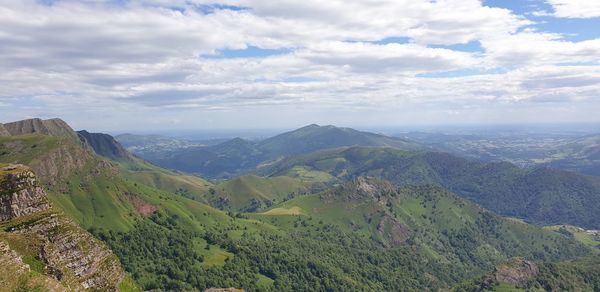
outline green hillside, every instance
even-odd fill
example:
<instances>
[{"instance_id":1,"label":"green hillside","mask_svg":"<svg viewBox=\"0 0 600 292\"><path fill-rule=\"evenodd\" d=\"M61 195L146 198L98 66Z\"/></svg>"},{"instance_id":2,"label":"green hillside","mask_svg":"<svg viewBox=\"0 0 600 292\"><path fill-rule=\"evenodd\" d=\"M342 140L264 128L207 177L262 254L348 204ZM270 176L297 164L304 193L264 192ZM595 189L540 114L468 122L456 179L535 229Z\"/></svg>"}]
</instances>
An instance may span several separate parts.
<instances>
[{"instance_id":1,"label":"green hillside","mask_svg":"<svg viewBox=\"0 0 600 292\"><path fill-rule=\"evenodd\" d=\"M546 168L530 170L522 169L509 163L482 163L461 158L446 153L426 152L407 152L390 148L351 147L312 153L305 155L286 159L259 169L258 173L269 176L289 175L303 179L302 172L316 175L324 173L330 175L332 182L351 179L357 176L371 176L380 177L398 184L410 185L433 184L440 185L493 211L506 216L522 218L531 222L547 225L570 224L594 229L600 227L600 217L596 216L600 203L600 178Z\"/></svg>"},{"instance_id":2,"label":"green hillside","mask_svg":"<svg viewBox=\"0 0 600 292\"><path fill-rule=\"evenodd\" d=\"M311 192L311 188L312 184L293 178L285 176L267 177L262 177L251 175L235 178L216 185L210 189L206 196L211 205L220 209L247 212L252 212L263 209L281 201L285 200Z\"/></svg>"},{"instance_id":3,"label":"green hillside","mask_svg":"<svg viewBox=\"0 0 600 292\"><path fill-rule=\"evenodd\" d=\"M545 231L537 227L513 220L504 219L485 210L438 187L432 186L408 187L398 188L387 182L371 178L359 178L334 189L317 195L302 196L283 203L271 210L251 217L269 222L276 220L273 224L291 229L298 228L301 223L301 218L308 218L326 225L331 224L364 238L370 238L389 248L407 245L417 248L438 261L469 271L490 267L498 260L518 255L537 260L557 260L586 253L583 246L557 233Z\"/></svg>"},{"instance_id":4,"label":"green hillside","mask_svg":"<svg viewBox=\"0 0 600 292\"><path fill-rule=\"evenodd\" d=\"M202 290L212 287L236 287L251 291L369 291L433 290L444 289L490 270L498 262L514 255L542 261L570 259L589 253L589 249L572 238L553 231L547 231L523 223L503 219L469 203L438 187L427 186L398 188L386 182L366 180L367 184L345 184L333 190L314 195L294 196L310 189L316 181L329 183L350 177L353 169L339 166L355 159L340 157L318 163L321 170L301 172L296 168L299 178L247 176L215 185L202 179L163 169L135 158L125 161L111 161L97 155L78 141L67 137L34 134L0 137L0 162L18 162L30 165L37 172L54 205L109 246L120 259L125 269L144 290ZM268 202L280 203L264 213L225 213L199 201L213 202L221 196L228 199L232 209L243 210L252 199Z\"/></svg>"},{"instance_id":5,"label":"green hillside","mask_svg":"<svg viewBox=\"0 0 600 292\"><path fill-rule=\"evenodd\" d=\"M523 261L518 259L512 259L496 267L494 271L461 284L453 288L453 291L461 292L490 291L596 291L600 290L600 258L598 254L574 260L555 263L540 263L542 264L525 263L529 267L525 270Z\"/></svg>"},{"instance_id":6,"label":"green hillside","mask_svg":"<svg viewBox=\"0 0 600 292\"><path fill-rule=\"evenodd\" d=\"M249 141L237 138L212 146L175 148L164 151L138 152L141 157L163 167L194 173L211 178L223 179L230 178L253 171L259 165L284 157L299 154L303 154L319 150L358 145L363 146L392 147L407 150L416 150L422 148L419 144L408 140L345 128L330 126L309 125L305 127L291 131L257 142Z\"/></svg>"}]
</instances>

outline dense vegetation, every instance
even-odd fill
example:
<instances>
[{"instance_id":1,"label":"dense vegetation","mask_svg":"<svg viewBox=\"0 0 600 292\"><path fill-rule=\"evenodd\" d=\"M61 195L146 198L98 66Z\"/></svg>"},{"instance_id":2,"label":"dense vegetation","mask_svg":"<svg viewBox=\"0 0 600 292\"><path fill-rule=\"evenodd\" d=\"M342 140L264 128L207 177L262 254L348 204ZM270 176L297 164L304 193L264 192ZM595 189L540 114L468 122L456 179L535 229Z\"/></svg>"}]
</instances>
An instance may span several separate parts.
<instances>
[{"instance_id":1,"label":"dense vegetation","mask_svg":"<svg viewBox=\"0 0 600 292\"><path fill-rule=\"evenodd\" d=\"M93 154L92 150L75 139L35 134L0 138L0 161L22 162L36 169L56 206L111 247L135 280L145 289L188 290L216 287L239 287L247 290L368 291L436 290L446 288L493 269L494 265L510 257L521 256L534 261L560 261L588 254L591 250L576 241L577 237L537 227L518 220L502 218L444 189L448 188L490 207L514 215L530 212L529 220L570 221L577 223L594 220L589 209L595 206L596 181L590 178L547 170L526 171L508 164L482 164L439 153L411 153L388 148L355 147L330 150L284 159L260 169L269 177L247 176L224 182L213 182L156 167L134 157L109 161ZM246 141L235 140L220 151L233 151ZM306 140L301 148L326 145L310 145L310 136L298 135L299 140ZM382 180L360 177L365 175L379 177L404 185L400 187ZM559 283L563 274L558 274L552 281ZM210 203L225 210L218 210L204 203ZM567 211L561 213L557 206L562 205Z\"/></svg>"},{"instance_id":2,"label":"dense vegetation","mask_svg":"<svg viewBox=\"0 0 600 292\"><path fill-rule=\"evenodd\" d=\"M459 292L494 291L600 291L600 257L597 255L582 258L572 261L568 261L557 263L541 263L537 265L533 273L528 274L521 271L516 267L504 272L515 277L513 279L521 278L519 283L509 283L505 281L504 276L499 279L493 274L487 274L465 282L456 286L453 290Z\"/></svg>"},{"instance_id":3,"label":"dense vegetation","mask_svg":"<svg viewBox=\"0 0 600 292\"><path fill-rule=\"evenodd\" d=\"M329 177L330 181L345 180L364 175L380 177L401 185L411 185L434 184L442 186L491 210L503 215L523 218L531 222L552 225L565 223L590 228L600 228L600 219L597 215L597 211L600 207L600 178L585 176L569 172L546 168L527 170L519 168L509 163L482 163L468 160L444 153L428 152L413 153L390 148L352 147L313 153L302 156L292 157L262 168L259 172L264 175L288 175L301 178L310 177L306 172L315 177Z\"/></svg>"},{"instance_id":4,"label":"dense vegetation","mask_svg":"<svg viewBox=\"0 0 600 292\"><path fill-rule=\"evenodd\" d=\"M91 231L106 242L124 262L125 267L144 289L184 290L194 288L203 289L209 287L242 287L249 291L265 290L324 291L370 291L374 290L403 291L428 287L433 290L462 278L462 272L447 264L441 264L407 247L385 249L372 241L341 231L332 225L322 225L319 232L307 230L318 223L305 223L306 230L284 234L268 232L245 233L235 240L224 230L209 231L203 234L193 234L178 224L176 218L158 214L140 222L130 232ZM211 265L202 254L203 250L215 244L233 254L220 265Z\"/></svg>"},{"instance_id":5,"label":"dense vegetation","mask_svg":"<svg viewBox=\"0 0 600 292\"><path fill-rule=\"evenodd\" d=\"M133 228L126 232L91 229L92 233L107 242L124 263L125 267L145 289L183 289L236 286L251 291L259 290L342 291L369 291L373 290L402 291L427 288L432 289L447 287L493 267L496 262L515 255L523 255L536 260L562 260L586 254L588 250L569 238L522 223L502 219L435 187L396 189L388 183L368 180L375 193L361 193L354 182L318 196L303 196L286 202L272 210L281 210L293 205L300 205L304 211L322 207L320 212L306 212L302 215L271 212L260 214L238 214L232 222L204 224L205 228L195 230L183 223L179 215L159 212L134 224ZM406 237L400 238L390 232L407 232ZM348 208L356 210L350 214L343 211ZM407 229L396 229L401 224L406 224ZM217 250L221 250L221 258L215 256Z\"/></svg>"}]
</instances>

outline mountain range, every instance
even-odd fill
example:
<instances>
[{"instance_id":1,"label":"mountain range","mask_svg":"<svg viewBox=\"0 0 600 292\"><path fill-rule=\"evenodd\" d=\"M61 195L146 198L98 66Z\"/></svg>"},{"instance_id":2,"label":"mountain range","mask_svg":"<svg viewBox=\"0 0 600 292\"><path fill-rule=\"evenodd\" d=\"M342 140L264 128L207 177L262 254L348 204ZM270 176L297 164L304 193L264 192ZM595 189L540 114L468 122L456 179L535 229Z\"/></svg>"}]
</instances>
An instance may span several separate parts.
<instances>
[{"instance_id":1,"label":"mountain range","mask_svg":"<svg viewBox=\"0 0 600 292\"><path fill-rule=\"evenodd\" d=\"M565 223L596 229L600 229L600 218L595 214L600 205L600 178L549 168L523 169L506 162L484 163L455 156L447 153L433 152L408 152L391 148L349 147L318 152L288 158L259 169L258 173L268 176L321 177L332 182L350 179L357 176L371 176L380 177L400 185L413 185L432 184L442 186L484 207L503 215L522 218L534 223L550 225Z\"/></svg>"},{"instance_id":2,"label":"mountain range","mask_svg":"<svg viewBox=\"0 0 600 292\"><path fill-rule=\"evenodd\" d=\"M210 178L236 176L228 180L209 180L177 170L169 170L129 153L110 135L74 131L63 121L38 119L5 124L0 141L0 164L20 164L36 177L35 188L47 192L47 201L54 211L41 215L69 219L79 231L70 235L78 240L101 242L116 256L123 271L115 287L123 291L150 290L197 290L232 287L252 291L397 291L467 289L478 287L504 263L518 257L535 264L542 272L528 278L543 284L557 268L564 277L584 277L568 287L587 289L596 280L594 258L599 253L592 238L583 239L559 228L541 228L547 224L567 224L597 229L598 183L597 178L551 169L523 169L508 163L484 163L436 152L415 142L343 128L313 125L258 142L235 139L217 145L172 152L173 166L187 161L189 167L197 167L195 157L180 154L204 153L203 170L215 173ZM40 281L63 286L73 283L39 264L45 259L10 240L16 223L11 218L0 232L0 259L14 261L19 257L32 267L24 287L33 287ZM2 184L0 210L31 202ZM62 246L77 259L84 259L75 246ZM26 275L2 265L2 275ZM533 284L516 283L515 287L539 287ZM552 278L548 287L564 287L553 285L561 278ZM521 271L518 264L509 271Z\"/></svg>"},{"instance_id":3,"label":"mountain range","mask_svg":"<svg viewBox=\"0 0 600 292\"><path fill-rule=\"evenodd\" d=\"M218 179L234 177L254 170L258 165L271 162L286 156L308 153L319 150L355 145L379 147L393 147L408 150L415 150L423 148L418 143L404 139L392 137L346 128L340 128L332 126L321 126L313 124L257 142L236 138L211 146L201 146L172 149L165 151L143 152L137 153L143 158L163 167L197 174L205 177Z\"/></svg>"}]
</instances>

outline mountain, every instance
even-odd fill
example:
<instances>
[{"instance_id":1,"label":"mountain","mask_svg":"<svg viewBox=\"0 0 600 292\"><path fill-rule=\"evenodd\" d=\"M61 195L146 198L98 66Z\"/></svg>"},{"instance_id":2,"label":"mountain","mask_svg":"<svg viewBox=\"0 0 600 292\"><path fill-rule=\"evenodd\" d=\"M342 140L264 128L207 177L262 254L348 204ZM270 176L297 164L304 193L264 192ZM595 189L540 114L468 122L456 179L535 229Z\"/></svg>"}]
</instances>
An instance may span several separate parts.
<instances>
[{"instance_id":1,"label":"mountain","mask_svg":"<svg viewBox=\"0 0 600 292\"><path fill-rule=\"evenodd\" d=\"M286 159L259 169L258 173L269 176L317 177L328 178L332 182L351 179L358 176L374 176L383 178L398 184L408 185L436 184L444 187L458 194L502 215L522 218L532 222L549 225L570 224L594 229L600 228L600 218L595 214L600 206L600 178L547 168L533 169L523 169L509 163L483 163L462 158L447 153L427 152L407 152L390 148L377 148L351 147L324 151Z\"/></svg>"},{"instance_id":2,"label":"mountain","mask_svg":"<svg viewBox=\"0 0 600 292\"><path fill-rule=\"evenodd\" d=\"M90 133L84 130L76 132L83 143L89 145L94 151L97 154L104 157L115 160L124 159L130 159L130 154L111 136L107 134L99 133Z\"/></svg>"},{"instance_id":3,"label":"mountain","mask_svg":"<svg viewBox=\"0 0 600 292\"><path fill-rule=\"evenodd\" d=\"M28 168L22 165L12 165L0 164L0 259L2 263L0 277L4 290L26 291L32 289L42 289L66 291L80 291L85 289L109 291L119 290L123 291L138 290L125 273L116 256L104 245L57 210L51 207L44 189L38 185L35 174Z\"/></svg>"},{"instance_id":4,"label":"mountain","mask_svg":"<svg viewBox=\"0 0 600 292\"><path fill-rule=\"evenodd\" d=\"M423 148L419 144L403 139L354 130L349 128L341 128L330 126L310 125L299 129L281 134L259 142L253 142L237 138L213 146L189 147L161 152L138 152L139 156L156 164L164 167L197 174L207 177L221 179L231 178L254 170L258 165L271 162L286 156L308 153L313 151L355 145L381 147L393 147L408 150L414 150Z\"/></svg>"},{"instance_id":5,"label":"mountain","mask_svg":"<svg viewBox=\"0 0 600 292\"><path fill-rule=\"evenodd\" d=\"M397 265L401 265L407 273L426 273L430 281L427 285L420 282L420 290L434 290L465 275L477 275L482 270L492 269L500 261L519 255L537 261L554 261L586 254L586 248L567 237L512 219L505 219L436 186L414 186L398 187L386 181L365 177L359 177L332 189L318 194L301 196L277 205L264 213L248 214L251 218L272 224L297 233L298 237L317 238L335 230L336 234L351 234L355 237L375 241L383 247L391 261L373 258L371 262L377 262L384 271L378 279L383 286L378 286L385 291L409 290L397 281L408 276L399 277ZM368 284L373 280L368 273L351 275L357 282ZM397 257L397 252L406 253L415 265L406 267L407 263ZM350 251L357 247L351 241L345 241L345 249ZM421 281L423 276L412 275L414 281ZM330 238L322 237L322 241L329 242Z\"/></svg>"},{"instance_id":6,"label":"mountain","mask_svg":"<svg viewBox=\"0 0 600 292\"><path fill-rule=\"evenodd\" d=\"M329 125L323 126L313 124L293 131L284 133L262 141L258 143L258 148L267 153L271 153L270 157L285 156L313 152L313 151L354 145L363 146L392 147L407 150L416 150L422 147L413 141L366 132L359 131L349 128L342 128Z\"/></svg>"},{"instance_id":7,"label":"mountain","mask_svg":"<svg viewBox=\"0 0 600 292\"><path fill-rule=\"evenodd\" d=\"M60 119L51 119L43 120L36 118L34 119L30 119L9 123L3 124L4 128L12 135L39 134L54 136L67 136L73 138L77 138L77 136L71 127L67 123Z\"/></svg>"},{"instance_id":8,"label":"mountain","mask_svg":"<svg viewBox=\"0 0 600 292\"><path fill-rule=\"evenodd\" d=\"M47 190L49 200L55 210L105 243L120 260L124 269L143 290L189 291L220 287L242 288L246 291L366 291L432 290L447 289L472 277L490 271L495 264L509 257L522 256L534 261L552 261L576 258L590 253L590 248L565 235L517 221L504 219L437 186L397 186L387 182L364 177L316 194L303 194L305 185L312 193L314 184L325 186L343 182L342 173L308 170L302 164L292 167L297 178L245 176L236 180L214 183L195 177L164 169L134 157L130 160L113 160L100 156L83 142L68 137L35 133L0 137L0 163L20 163L29 165L37 174L39 187ZM237 213L254 199L262 200L261 212L269 201L273 206L263 213ZM231 199L232 213L218 210L206 204L222 197ZM319 167L336 169L341 158L317 163ZM10 262L18 261L11 255Z\"/></svg>"}]
</instances>

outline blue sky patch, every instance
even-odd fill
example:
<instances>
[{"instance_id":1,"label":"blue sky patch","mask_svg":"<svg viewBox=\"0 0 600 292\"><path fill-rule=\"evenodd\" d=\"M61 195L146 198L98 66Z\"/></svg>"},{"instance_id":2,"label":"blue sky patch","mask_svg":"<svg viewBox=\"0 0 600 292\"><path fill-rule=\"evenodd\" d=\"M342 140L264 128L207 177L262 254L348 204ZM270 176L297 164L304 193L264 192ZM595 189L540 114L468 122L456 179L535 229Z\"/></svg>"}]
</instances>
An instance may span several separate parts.
<instances>
[{"instance_id":1,"label":"blue sky patch","mask_svg":"<svg viewBox=\"0 0 600 292\"><path fill-rule=\"evenodd\" d=\"M482 47L480 42L478 41L472 41L465 44L442 45L430 45L427 47L432 48L441 48L448 49L456 51L473 52L481 52L481 53L485 52L484 48Z\"/></svg>"},{"instance_id":2,"label":"blue sky patch","mask_svg":"<svg viewBox=\"0 0 600 292\"><path fill-rule=\"evenodd\" d=\"M254 46L249 46L245 49L228 49L220 50L215 54L207 54L201 55L201 57L209 59L237 58L257 58L266 57L291 53L293 50L288 48L274 49L265 49Z\"/></svg>"},{"instance_id":3,"label":"blue sky patch","mask_svg":"<svg viewBox=\"0 0 600 292\"><path fill-rule=\"evenodd\" d=\"M507 68L494 68L490 69L476 68L465 68L467 69L452 70L448 71L434 72L429 73L417 74L416 77L425 78L448 78L459 77L480 75L501 74L505 73L509 71Z\"/></svg>"}]
</instances>

